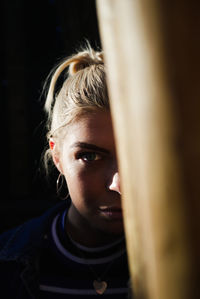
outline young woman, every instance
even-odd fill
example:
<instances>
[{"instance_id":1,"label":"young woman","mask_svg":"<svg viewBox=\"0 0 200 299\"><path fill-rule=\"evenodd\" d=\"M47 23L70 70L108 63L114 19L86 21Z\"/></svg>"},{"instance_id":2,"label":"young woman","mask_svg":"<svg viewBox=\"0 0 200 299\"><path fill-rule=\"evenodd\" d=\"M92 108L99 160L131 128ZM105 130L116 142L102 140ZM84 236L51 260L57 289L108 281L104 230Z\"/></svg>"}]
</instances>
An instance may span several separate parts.
<instances>
[{"instance_id":1,"label":"young woman","mask_svg":"<svg viewBox=\"0 0 200 299\"><path fill-rule=\"evenodd\" d=\"M52 76L45 104L45 109L48 114L47 124L49 149L45 153L45 163L48 167L48 161L52 159L59 172L59 180L65 178L69 193L66 200L39 218L30 221L17 228L2 235L0 240L1 248L0 255L1 289L6 294L4 298L92 298L100 295L109 298L128 298L128 282L129 276L127 264L120 191L120 185L115 145L106 84L106 75L102 52L97 52L89 48L78 53L65 60L57 67ZM58 85L64 72L67 77L57 93Z\"/></svg>"}]
</instances>

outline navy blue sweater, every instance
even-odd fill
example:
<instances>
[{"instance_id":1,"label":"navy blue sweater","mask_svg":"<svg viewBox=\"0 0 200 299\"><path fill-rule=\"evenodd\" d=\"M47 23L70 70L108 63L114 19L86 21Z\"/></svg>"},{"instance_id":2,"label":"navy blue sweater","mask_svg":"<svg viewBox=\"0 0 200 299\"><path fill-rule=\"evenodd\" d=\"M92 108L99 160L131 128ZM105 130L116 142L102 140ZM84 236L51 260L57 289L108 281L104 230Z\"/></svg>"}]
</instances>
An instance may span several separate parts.
<instances>
[{"instance_id":1,"label":"navy blue sweater","mask_svg":"<svg viewBox=\"0 0 200 299\"><path fill-rule=\"evenodd\" d=\"M0 237L0 274L1 298L23 299L40 298L39 282L40 276L39 268L40 264L39 263L41 255L44 251L46 242L45 237L51 226L54 218L65 210L68 204L64 202L55 206L40 217L31 220L25 223L20 226L2 234Z\"/></svg>"},{"instance_id":2,"label":"navy blue sweater","mask_svg":"<svg viewBox=\"0 0 200 299\"><path fill-rule=\"evenodd\" d=\"M38 286L39 268L39 259L41 250L45 241L44 236L55 216L66 208L66 203L62 202L62 203L49 210L43 216L30 220L22 225L2 234L0 237L0 280L1 298L23 299L34 298L39 298L38 292L39 292Z\"/></svg>"}]
</instances>

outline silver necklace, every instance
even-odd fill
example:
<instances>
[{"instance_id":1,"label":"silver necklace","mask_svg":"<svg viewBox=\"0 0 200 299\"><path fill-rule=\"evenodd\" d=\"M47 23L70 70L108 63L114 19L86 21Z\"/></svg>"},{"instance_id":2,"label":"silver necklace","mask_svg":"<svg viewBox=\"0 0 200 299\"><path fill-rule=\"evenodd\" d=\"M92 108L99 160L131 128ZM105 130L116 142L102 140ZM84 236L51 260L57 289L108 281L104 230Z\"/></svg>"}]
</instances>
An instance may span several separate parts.
<instances>
[{"instance_id":1,"label":"silver necklace","mask_svg":"<svg viewBox=\"0 0 200 299\"><path fill-rule=\"evenodd\" d=\"M93 280L93 286L97 294L102 295L106 291L108 284L103 278L107 273L110 269L113 263L114 263L114 259L113 261L109 263L104 271L101 275L97 275L97 274L93 268L92 269L91 265L87 264L88 267L93 274L93 275L97 278Z\"/></svg>"},{"instance_id":2,"label":"silver necklace","mask_svg":"<svg viewBox=\"0 0 200 299\"><path fill-rule=\"evenodd\" d=\"M84 255L83 251L81 251L81 245L73 240L69 233L68 231L67 233L68 237L72 243L76 248L85 262L88 268L95 278L93 281L93 286L96 293L100 295L104 294L108 286L107 280L103 279L110 269L114 262L115 262L116 258L113 259L107 266L101 275L98 275L91 265L90 265L88 261ZM125 251L122 251L121 256L123 255ZM123 240L123 239L124 238L120 239ZM118 243L117 241L116 244ZM114 242L113 244L115 244Z\"/></svg>"},{"instance_id":3,"label":"silver necklace","mask_svg":"<svg viewBox=\"0 0 200 299\"><path fill-rule=\"evenodd\" d=\"M85 246L83 246L75 241L73 239L70 234L68 230L65 230L69 239L71 242L76 248L80 254L83 259L84 259L85 263L88 267L88 268L95 278L93 281L93 287L97 294L102 295L104 294L107 289L108 285L108 284L103 278L107 273L110 269L114 262L115 262L116 258L113 258L113 259L107 266L101 275L97 275L97 274L88 261L84 255L83 251L81 249L85 248ZM111 248L113 243L113 246L121 242L124 238L125 237L121 238L115 242L112 243L111 246L107 246ZM63 228L65 227L66 215L66 211L63 216L63 220L62 222ZM122 256L125 252L125 250L124 249L119 257Z\"/></svg>"}]
</instances>

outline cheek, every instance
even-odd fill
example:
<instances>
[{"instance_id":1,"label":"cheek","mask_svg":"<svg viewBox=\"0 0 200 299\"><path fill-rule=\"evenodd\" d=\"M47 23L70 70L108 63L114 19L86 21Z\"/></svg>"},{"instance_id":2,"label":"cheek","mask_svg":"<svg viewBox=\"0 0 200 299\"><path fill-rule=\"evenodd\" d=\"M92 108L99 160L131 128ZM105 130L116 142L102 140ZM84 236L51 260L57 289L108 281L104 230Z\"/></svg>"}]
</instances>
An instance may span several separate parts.
<instances>
[{"instance_id":1,"label":"cheek","mask_svg":"<svg viewBox=\"0 0 200 299\"><path fill-rule=\"evenodd\" d=\"M79 199L79 200L93 197L97 197L97 195L101 193L104 189L104 177L101 172L102 171L94 171L94 169L85 168L79 166L74 169L70 169L65 175L69 191L71 197Z\"/></svg>"}]
</instances>

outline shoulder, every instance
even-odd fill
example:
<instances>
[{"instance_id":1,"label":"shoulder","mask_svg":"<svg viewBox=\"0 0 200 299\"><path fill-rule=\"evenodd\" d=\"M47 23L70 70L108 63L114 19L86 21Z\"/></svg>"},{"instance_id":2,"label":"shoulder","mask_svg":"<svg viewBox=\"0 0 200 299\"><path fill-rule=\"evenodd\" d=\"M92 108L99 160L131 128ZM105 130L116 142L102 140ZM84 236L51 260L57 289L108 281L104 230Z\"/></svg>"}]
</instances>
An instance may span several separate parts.
<instances>
[{"instance_id":1,"label":"shoulder","mask_svg":"<svg viewBox=\"0 0 200 299\"><path fill-rule=\"evenodd\" d=\"M0 261L7 261L16 260L21 257L30 254L34 254L35 251L40 248L44 235L50 224L55 215L68 207L65 202L62 202L57 205L46 212L41 216L30 220L21 225L6 232L0 235Z\"/></svg>"}]
</instances>

